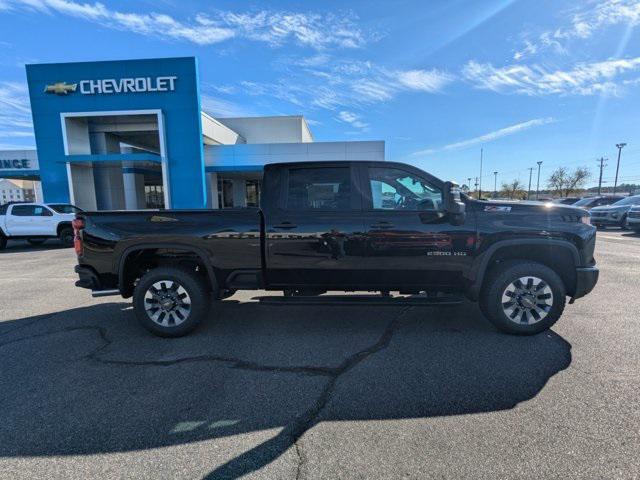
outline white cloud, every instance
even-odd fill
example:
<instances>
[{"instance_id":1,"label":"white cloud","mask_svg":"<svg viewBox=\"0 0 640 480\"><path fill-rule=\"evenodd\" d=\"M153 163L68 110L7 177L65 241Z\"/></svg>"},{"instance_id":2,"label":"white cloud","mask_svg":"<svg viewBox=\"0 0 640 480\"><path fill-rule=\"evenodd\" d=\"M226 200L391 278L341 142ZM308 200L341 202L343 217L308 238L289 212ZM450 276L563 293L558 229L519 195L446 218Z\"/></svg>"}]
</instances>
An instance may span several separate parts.
<instances>
[{"instance_id":1,"label":"white cloud","mask_svg":"<svg viewBox=\"0 0 640 480\"><path fill-rule=\"evenodd\" d=\"M355 128L362 130L366 130L369 125L361 120L361 117L357 114L353 112L347 111L340 111L338 114L338 119L343 122L349 124Z\"/></svg>"},{"instance_id":2,"label":"white cloud","mask_svg":"<svg viewBox=\"0 0 640 480\"><path fill-rule=\"evenodd\" d=\"M17 82L0 81L0 137L5 138L29 138L33 137L33 131L30 106L26 84Z\"/></svg>"},{"instance_id":3,"label":"white cloud","mask_svg":"<svg viewBox=\"0 0 640 480\"><path fill-rule=\"evenodd\" d=\"M631 28L640 25L640 0L605 0L597 2L593 1L585 2L581 5L581 10L573 13L561 12L561 16L570 18L568 25L542 32L535 40L529 39L524 39L524 47L514 53L514 60L520 60L549 48L557 53L567 53L566 43L575 40L585 40L590 38L600 31L611 26L623 24Z\"/></svg>"},{"instance_id":4,"label":"white cloud","mask_svg":"<svg viewBox=\"0 0 640 480\"><path fill-rule=\"evenodd\" d=\"M242 117L255 115L255 113L233 102L215 97L208 94L201 94L201 102L202 110L214 117Z\"/></svg>"},{"instance_id":5,"label":"white cloud","mask_svg":"<svg viewBox=\"0 0 640 480\"><path fill-rule=\"evenodd\" d=\"M397 72L398 82L409 89L430 92L435 92L439 91L447 84L453 80L452 76L446 73L433 69L435 70L410 70Z\"/></svg>"},{"instance_id":6,"label":"white cloud","mask_svg":"<svg viewBox=\"0 0 640 480\"><path fill-rule=\"evenodd\" d=\"M334 14L301 13L276 11L272 12L264 11L248 13L239 13L227 11L219 11L213 14L197 13L193 19L182 21L166 14L152 12L148 13L123 12L109 9L102 3L81 3L70 0L0 0L0 9L23 9L35 12L51 14L55 13L74 17L93 22L105 27L128 31L142 35L186 41L200 45L210 45L234 38L242 38L278 46L290 41L319 50L332 47L347 48L361 48L367 41L367 37L357 25L357 18L350 14L339 15Z\"/></svg>"},{"instance_id":7,"label":"white cloud","mask_svg":"<svg viewBox=\"0 0 640 480\"><path fill-rule=\"evenodd\" d=\"M444 151L461 149L480 144L485 144L498 139L508 136L536 127L555 122L553 118L548 117L546 118L540 118L531 120L506 127L480 136L446 145L439 148L421 150L413 153L412 156L416 156L432 154L440 151Z\"/></svg>"},{"instance_id":8,"label":"white cloud","mask_svg":"<svg viewBox=\"0 0 640 480\"><path fill-rule=\"evenodd\" d=\"M553 37L560 39L565 39L578 38L583 39L591 37L594 33L603 28L614 25L621 24L626 24L632 26L636 26L640 24L640 0L607 0L596 4L591 8L585 11L575 13L572 17L570 26L566 28L560 28L555 31Z\"/></svg>"},{"instance_id":9,"label":"white cloud","mask_svg":"<svg viewBox=\"0 0 640 480\"><path fill-rule=\"evenodd\" d=\"M516 93L534 96L554 94L567 95L592 95L598 93L618 94L620 85L615 82L617 77L640 69L640 57L628 59L613 59L600 62L586 63L580 63L568 70L549 70L540 65L508 65L504 67L495 67L487 62L483 64L473 61L468 62L463 68L462 72L465 78L477 88L502 93Z\"/></svg>"},{"instance_id":10,"label":"white cloud","mask_svg":"<svg viewBox=\"0 0 640 480\"><path fill-rule=\"evenodd\" d=\"M377 65L369 61L359 61L347 58L341 59L323 54L301 59L289 56L278 64L280 68L284 68L284 75L272 83L244 81L239 84L244 88L244 94L273 97L305 109L310 107L336 111L348 111L392 100L399 95L407 92L438 93L454 80L454 75L434 69L428 70L391 70Z\"/></svg>"}]
</instances>

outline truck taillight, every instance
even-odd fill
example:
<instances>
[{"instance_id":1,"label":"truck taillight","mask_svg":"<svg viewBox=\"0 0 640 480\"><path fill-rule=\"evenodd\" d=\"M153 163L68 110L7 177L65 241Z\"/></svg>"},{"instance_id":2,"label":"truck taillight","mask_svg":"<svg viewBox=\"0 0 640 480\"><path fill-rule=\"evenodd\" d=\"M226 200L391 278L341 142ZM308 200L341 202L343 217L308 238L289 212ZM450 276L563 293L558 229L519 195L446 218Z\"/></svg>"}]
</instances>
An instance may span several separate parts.
<instances>
[{"instance_id":1,"label":"truck taillight","mask_svg":"<svg viewBox=\"0 0 640 480\"><path fill-rule=\"evenodd\" d=\"M82 239L80 235L81 230L85 227L85 220L81 218L77 218L72 221L72 225L74 232L74 248L77 255L80 256L83 254L83 250Z\"/></svg>"}]
</instances>

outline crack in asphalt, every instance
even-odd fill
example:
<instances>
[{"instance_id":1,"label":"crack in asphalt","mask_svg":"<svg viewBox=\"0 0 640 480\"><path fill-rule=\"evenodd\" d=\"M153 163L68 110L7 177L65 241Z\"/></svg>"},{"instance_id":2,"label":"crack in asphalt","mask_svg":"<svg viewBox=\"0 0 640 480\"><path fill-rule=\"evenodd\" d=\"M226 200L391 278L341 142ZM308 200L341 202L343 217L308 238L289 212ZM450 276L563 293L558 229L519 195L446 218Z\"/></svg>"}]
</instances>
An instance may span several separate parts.
<instances>
[{"instance_id":1,"label":"crack in asphalt","mask_svg":"<svg viewBox=\"0 0 640 480\"><path fill-rule=\"evenodd\" d=\"M326 385L312 406L273 438L236 457L208 474L205 478L236 478L263 467L277 458L292 446L298 458L296 473L296 480L301 480L306 457L300 443L301 436L316 424L320 415L328 403L339 379L344 375L369 357L388 347L404 316L413 306L406 306L389 322L375 343L351 355L336 367L300 366L289 367L283 366L265 365L236 358L211 355L201 355L168 360L153 360L143 361L110 359L101 357L99 353L113 344L105 329L99 326L80 326L64 328L23 337L0 344L0 348L11 344L68 332L81 331L96 331L103 342L100 346L83 357L106 365L135 366L157 366L161 367L196 362L212 362L223 363L237 369L253 371L302 374L329 377Z\"/></svg>"},{"instance_id":2,"label":"crack in asphalt","mask_svg":"<svg viewBox=\"0 0 640 480\"><path fill-rule=\"evenodd\" d=\"M388 347L399 326L404 314L414 307L408 305L388 323L378 341L370 346L346 358L331 374L329 380L312 407L303 414L295 421L284 428L278 435L229 461L208 474L204 479L235 479L257 470L272 462L286 451L293 446L298 459L296 474L296 480L300 480L306 460L300 441L301 437L316 424L320 415L328 403L340 377L351 370L372 355Z\"/></svg>"}]
</instances>

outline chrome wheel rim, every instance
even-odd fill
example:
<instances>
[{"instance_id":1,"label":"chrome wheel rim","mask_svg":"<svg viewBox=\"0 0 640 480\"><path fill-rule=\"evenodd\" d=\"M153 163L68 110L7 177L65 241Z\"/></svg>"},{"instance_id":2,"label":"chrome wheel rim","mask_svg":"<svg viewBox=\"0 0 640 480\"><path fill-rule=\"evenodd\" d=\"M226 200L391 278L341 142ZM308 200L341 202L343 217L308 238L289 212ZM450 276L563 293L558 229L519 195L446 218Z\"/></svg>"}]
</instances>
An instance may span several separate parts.
<instances>
[{"instance_id":1,"label":"chrome wheel rim","mask_svg":"<svg viewBox=\"0 0 640 480\"><path fill-rule=\"evenodd\" d=\"M550 286L540 278L532 276L526 276L519 278L507 285L502 295L502 309L507 318L513 322L522 325L531 325L542 321L549 313L553 305L553 294Z\"/></svg>"},{"instance_id":2,"label":"chrome wheel rim","mask_svg":"<svg viewBox=\"0 0 640 480\"><path fill-rule=\"evenodd\" d=\"M172 280L162 280L155 283L148 288L145 294L144 301L144 306L147 316L155 323L164 327L171 327L180 325L189 317L191 310L191 300L189 295L182 285Z\"/></svg>"}]
</instances>

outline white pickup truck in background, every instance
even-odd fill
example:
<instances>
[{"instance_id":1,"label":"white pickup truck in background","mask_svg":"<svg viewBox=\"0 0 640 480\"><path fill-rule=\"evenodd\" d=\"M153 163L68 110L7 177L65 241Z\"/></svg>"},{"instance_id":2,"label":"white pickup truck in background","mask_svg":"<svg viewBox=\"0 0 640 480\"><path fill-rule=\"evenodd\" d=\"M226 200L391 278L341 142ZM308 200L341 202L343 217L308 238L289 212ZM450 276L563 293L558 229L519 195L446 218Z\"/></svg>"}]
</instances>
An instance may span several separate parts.
<instances>
[{"instance_id":1,"label":"white pickup truck in background","mask_svg":"<svg viewBox=\"0 0 640 480\"><path fill-rule=\"evenodd\" d=\"M8 240L24 239L35 246L44 243L47 239L54 238L60 239L61 243L66 246L72 246L74 237L73 229L71 223L75 217L75 213L81 211L77 207L67 204L16 203L11 203L0 206L0 250L5 248Z\"/></svg>"}]
</instances>

